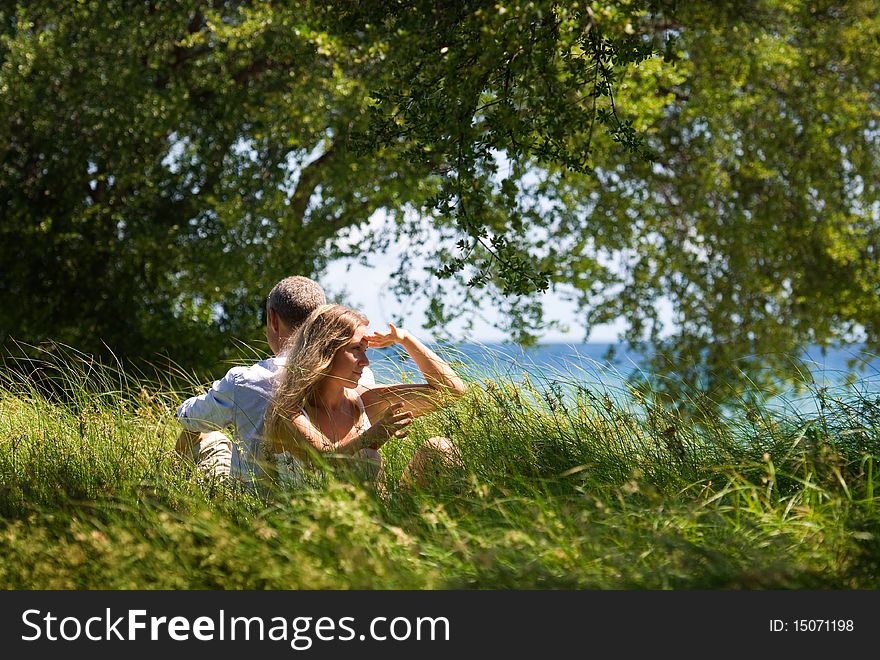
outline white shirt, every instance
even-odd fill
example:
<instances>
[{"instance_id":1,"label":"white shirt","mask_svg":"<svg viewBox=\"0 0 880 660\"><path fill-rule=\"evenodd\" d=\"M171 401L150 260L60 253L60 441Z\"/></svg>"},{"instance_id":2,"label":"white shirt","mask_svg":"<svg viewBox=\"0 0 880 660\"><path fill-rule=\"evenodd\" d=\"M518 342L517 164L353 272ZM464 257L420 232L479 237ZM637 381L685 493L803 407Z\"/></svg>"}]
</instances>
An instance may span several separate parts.
<instances>
[{"instance_id":1,"label":"white shirt","mask_svg":"<svg viewBox=\"0 0 880 660\"><path fill-rule=\"evenodd\" d=\"M179 422L187 431L196 432L224 431L230 426L233 430L233 449L230 475L250 484L259 472L258 461L261 451L265 414L272 397L275 377L287 361L284 356L265 359L249 367L234 367L221 379L215 382L205 394L189 398L178 407L177 416ZM375 384L375 378L371 370L366 366L359 381L361 385Z\"/></svg>"}]
</instances>

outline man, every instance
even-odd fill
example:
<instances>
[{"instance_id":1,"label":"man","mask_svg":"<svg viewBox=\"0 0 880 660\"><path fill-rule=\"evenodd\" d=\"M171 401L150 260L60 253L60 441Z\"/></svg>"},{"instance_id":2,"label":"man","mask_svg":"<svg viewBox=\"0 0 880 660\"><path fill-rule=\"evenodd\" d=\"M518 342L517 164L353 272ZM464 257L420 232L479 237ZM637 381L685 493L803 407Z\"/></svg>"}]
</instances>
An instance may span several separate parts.
<instances>
[{"instance_id":1,"label":"man","mask_svg":"<svg viewBox=\"0 0 880 660\"><path fill-rule=\"evenodd\" d=\"M177 416L183 430L177 440L176 449L183 456L195 459L201 471L210 476L222 478L231 477L251 486L262 473L259 464L265 412L272 396L274 375L286 364L281 352L286 341L315 309L326 302L323 289L311 279L300 276L292 276L279 281L268 295L266 306L266 337L274 356L247 367L233 367L204 394L187 399L178 409ZM375 383L372 372L366 367L359 384L366 385ZM221 432L232 427L232 440Z\"/></svg>"}]
</instances>

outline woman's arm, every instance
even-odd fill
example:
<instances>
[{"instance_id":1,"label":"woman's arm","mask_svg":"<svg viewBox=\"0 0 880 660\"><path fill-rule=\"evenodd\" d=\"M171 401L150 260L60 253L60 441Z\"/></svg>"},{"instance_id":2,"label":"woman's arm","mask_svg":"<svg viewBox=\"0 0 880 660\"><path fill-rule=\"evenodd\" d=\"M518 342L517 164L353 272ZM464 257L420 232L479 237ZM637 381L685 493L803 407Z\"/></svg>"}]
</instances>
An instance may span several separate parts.
<instances>
[{"instance_id":1,"label":"woman's arm","mask_svg":"<svg viewBox=\"0 0 880 660\"><path fill-rule=\"evenodd\" d=\"M416 417L426 414L440 408L443 404L443 395L433 386L426 384L399 384L395 385L379 385L357 388L363 400L366 412L372 425L392 406L400 407L410 412Z\"/></svg>"},{"instance_id":2,"label":"woman's arm","mask_svg":"<svg viewBox=\"0 0 880 660\"><path fill-rule=\"evenodd\" d=\"M367 338L371 347L379 348L400 344L412 358L428 382L424 384L405 384L372 386L358 388L371 421L382 414L388 406L399 404L417 416L433 411L443 404L445 397L458 397L466 392L466 385L447 363L419 340L406 331L389 324L390 331L384 332L375 332Z\"/></svg>"},{"instance_id":3,"label":"woman's arm","mask_svg":"<svg viewBox=\"0 0 880 660\"><path fill-rule=\"evenodd\" d=\"M396 344L400 344L412 358L424 376L430 386L438 390L454 396L462 396L466 391L466 386L450 365L405 329L396 328L393 324L389 324L389 331L385 332L377 331L366 337L371 347L382 348Z\"/></svg>"},{"instance_id":4,"label":"woman's arm","mask_svg":"<svg viewBox=\"0 0 880 660\"><path fill-rule=\"evenodd\" d=\"M412 422L413 412L401 410L402 404L396 404L387 407L368 430L355 436L334 442L323 433L303 412L291 419L285 421L273 439L273 452L278 453L286 451L298 458L307 459L310 453L352 455L366 448L378 449L391 437L405 437L409 430L407 426Z\"/></svg>"}]
</instances>

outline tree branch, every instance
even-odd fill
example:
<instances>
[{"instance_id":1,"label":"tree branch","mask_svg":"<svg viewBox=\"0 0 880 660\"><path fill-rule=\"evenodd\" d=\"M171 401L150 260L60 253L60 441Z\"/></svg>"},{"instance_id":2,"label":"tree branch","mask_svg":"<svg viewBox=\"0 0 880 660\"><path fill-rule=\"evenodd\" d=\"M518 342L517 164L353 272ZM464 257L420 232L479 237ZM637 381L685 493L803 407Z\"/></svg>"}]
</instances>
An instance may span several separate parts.
<instances>
[{"instance_id":1,"label":"tree branch","mask_svg":"<svg viewBox=\"0 0 880 660\"><path fill-rule=\"evenodd\" d=\"M322 155L302 168L296 189L291 198L290 205L292 216L300 227L304 224L305 214L311 197L319 183L321 170L338 157L339 149L338 142L334 142Z\"/></svg>"}]
</instances>

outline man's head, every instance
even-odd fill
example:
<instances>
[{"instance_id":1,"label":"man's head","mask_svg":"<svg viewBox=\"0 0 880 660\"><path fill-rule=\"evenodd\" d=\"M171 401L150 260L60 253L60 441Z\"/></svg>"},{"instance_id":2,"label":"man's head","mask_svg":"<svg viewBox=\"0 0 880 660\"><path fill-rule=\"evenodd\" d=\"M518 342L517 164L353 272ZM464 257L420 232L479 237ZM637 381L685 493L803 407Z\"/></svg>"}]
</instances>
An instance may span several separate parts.
<instances>
[{"instance_id":1,"label":"man's head","mask_svg":"<svg viewBox=\"0 0 880 660\"><path fill-rule=\"evenodd\" d=\"M277 355L290 335L306 320L313 311L326 302L324 291L317 282L302 276L290 276L277 283L268 295L266 306L267 324L266 332L269 345L272 351Z\"/></svg>"}]
</instances>

